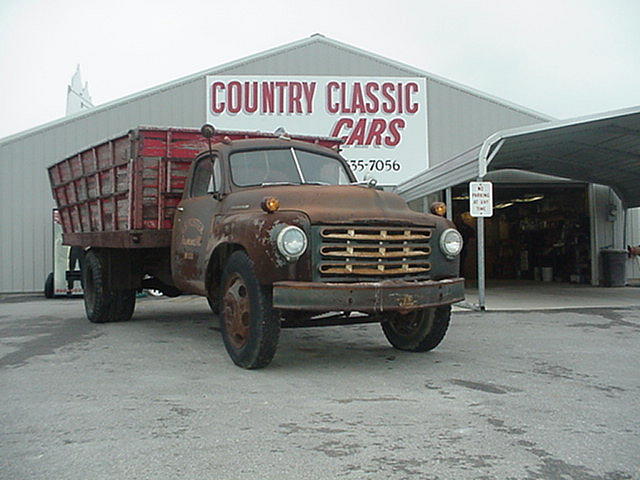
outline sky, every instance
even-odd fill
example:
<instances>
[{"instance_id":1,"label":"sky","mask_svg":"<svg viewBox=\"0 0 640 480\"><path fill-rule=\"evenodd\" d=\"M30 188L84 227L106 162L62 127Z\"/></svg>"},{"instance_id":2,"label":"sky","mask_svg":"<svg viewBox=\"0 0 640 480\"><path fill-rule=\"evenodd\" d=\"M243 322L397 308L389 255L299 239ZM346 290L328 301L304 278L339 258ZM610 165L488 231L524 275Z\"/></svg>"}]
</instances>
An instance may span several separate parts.
<instances>
[{"instance_id":1,"label":"sky","mask_svg":"<svg viewBox=\"0 0 640 480\"><path fill-rule=\"evenodd\" d=\"M78 64L96 106L209 68L319 33L331 38L392 59L557 118L567 118L640 105L640 0L435 1L427 0L308 1L302 0L236 0L232 2L213 0L125 0L0 0L0 138L61 118L65 112L67 86Z\"/></svg>"}]
</instances>

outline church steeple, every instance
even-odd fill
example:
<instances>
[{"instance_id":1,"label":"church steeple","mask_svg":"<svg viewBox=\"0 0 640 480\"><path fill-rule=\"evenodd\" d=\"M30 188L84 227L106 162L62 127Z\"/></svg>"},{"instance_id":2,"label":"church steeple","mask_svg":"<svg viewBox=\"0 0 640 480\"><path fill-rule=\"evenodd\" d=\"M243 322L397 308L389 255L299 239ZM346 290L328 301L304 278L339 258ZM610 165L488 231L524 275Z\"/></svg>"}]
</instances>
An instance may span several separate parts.
<instances>
[{"instance_id":1,"label":"church steeple","mask_svg":"<svg viewBox=\"0 0 640 480\"><path fill-rule=\"evenodd\" d=\"M88 91L88 84L86 81L83 87L80 70L80 66L79 63L68 87L67 93L66 116L94 106L92 102L91 97Z\"/></svg>"}]
</instances>

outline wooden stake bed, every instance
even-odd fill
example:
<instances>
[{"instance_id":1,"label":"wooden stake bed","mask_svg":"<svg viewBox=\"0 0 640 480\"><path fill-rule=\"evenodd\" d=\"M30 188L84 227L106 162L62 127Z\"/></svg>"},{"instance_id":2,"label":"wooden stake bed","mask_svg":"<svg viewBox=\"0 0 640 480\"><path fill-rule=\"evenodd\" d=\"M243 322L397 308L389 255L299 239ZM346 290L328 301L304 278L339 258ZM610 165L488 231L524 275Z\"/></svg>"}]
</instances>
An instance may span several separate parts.
<instances>
[{"instance_id":1,"label":"wooden stake bed","mask_svg":"<svg viewBox=\"0 0 640 480\"><path fill-rule=\"evenodd\" d=\"M121 248L170 247L174 211L181 200L193 158L208 148L208 143L197 129L151 127L138 127L127 134L108 140L52 165L48 170L52 191L62 219L64 244ZM278 138L275 134L256 132L228 131L216 131L211 143L217 143L227 138L232 141L241 139ZM313 137L316 142L330 146L336 144L335 139ZM311 141L312 137L291 136L303 140Z\"/></svg>"}]
</instances>

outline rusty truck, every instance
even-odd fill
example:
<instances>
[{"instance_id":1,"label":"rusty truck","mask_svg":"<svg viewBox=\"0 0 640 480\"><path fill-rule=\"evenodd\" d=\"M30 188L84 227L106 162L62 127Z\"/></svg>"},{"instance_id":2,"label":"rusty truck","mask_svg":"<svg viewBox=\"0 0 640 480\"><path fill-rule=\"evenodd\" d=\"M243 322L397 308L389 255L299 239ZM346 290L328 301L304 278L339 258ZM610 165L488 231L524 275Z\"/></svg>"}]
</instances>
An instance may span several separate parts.
<instances>
[{"instance_id":1,"label":"rusty truck","mask_svg":"<svg viewBox=\"0 0 640 480\"><path fill-rule=\"evenodd\" d=\"M453 224L443 216L412 211L401 197L377 188L374 181L358 182L341 153L338 138L254 132L222 131L205 124L202 129L139 127L66 158L48 168L53 195L61 215L65 245L83 247L82 278L86 316L95 323L129 320L134 312L137 290L150 287L170 296L193 294L206 297L213 312L219 316L223 343L234 364L247 369L268 366L276 351L281 328L378 322L393 348L415 352L432 350L442 341L450 322L451 304L463 300L463 279L459 277L459 258L463 240Z\"/></svg>"}]
</instances>

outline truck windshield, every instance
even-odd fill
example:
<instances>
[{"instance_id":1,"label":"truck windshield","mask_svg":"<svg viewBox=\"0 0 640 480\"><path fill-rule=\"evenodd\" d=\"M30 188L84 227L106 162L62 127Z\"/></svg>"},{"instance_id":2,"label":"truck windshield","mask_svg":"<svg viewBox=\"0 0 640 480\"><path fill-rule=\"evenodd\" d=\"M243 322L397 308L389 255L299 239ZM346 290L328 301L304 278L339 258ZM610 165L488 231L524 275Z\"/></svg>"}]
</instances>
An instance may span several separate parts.
<instances>
[{"instance_id":1,"label":"truck windshield","mask_svg":"<svg viewBox=\"0 0 640 480\"><path fill-rule=\"evenodd\" d=\"M239 186L249 186L283 184L306 184L339 185L350 184L350 179L342 163L338 160L328 156L297 149L291 148L287 149L279 149L257 150L233 153L230 157L230 165L233 182Z\"/></svg>"}]
</instances>

